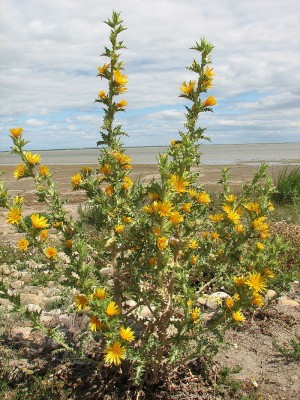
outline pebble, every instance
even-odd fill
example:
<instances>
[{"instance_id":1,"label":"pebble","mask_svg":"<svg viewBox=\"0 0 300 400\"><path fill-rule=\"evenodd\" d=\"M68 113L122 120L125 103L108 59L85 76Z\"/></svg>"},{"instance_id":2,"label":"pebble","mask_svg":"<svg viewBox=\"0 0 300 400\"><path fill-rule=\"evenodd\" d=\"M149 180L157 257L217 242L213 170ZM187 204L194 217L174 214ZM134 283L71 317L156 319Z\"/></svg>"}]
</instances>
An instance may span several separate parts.
<instances>
[{"instance_id":1,"label":"pebble","mask_svg":"<svg viewBox=\"0 0 300 400\"><path fill-rule=\"evenodd\" d=\"M32 329L31 327L16 327L12 329L12 333L14 337L15 336L22 337L22 339L28 339L30 336Z\"/></svg>"},{"instance_id":2,"label":"pebble","mask_svg":"<svg viewBox=\"0 0 300 400\"><path fill-rule=\"evenodd\" d=\"M283 296L279 299L278 303L279 305L293 307L299 307L300 305L298 301L291 299L287 298L289 297Z\"/></svg>"},{"instance_id":3,"label":"pebble","mask_svg":"<svg viewBox=\"0 0 300 400\"><path fill-rule=\"evenodd\" d=\"M215 292L209 296L205 304L206 306L207 307L211 309L215 309L219 308L222 303L222 300L228 297L230 297L229 294L228 294L224 292Z\"/></svg>"},{"instance_id":4,"label":"pebble","mask_svg":"<svg viewBox=\"0 0 300 400\"><path fill-rule=\"evenodd\" d=\"M107 276L112 276L113 274L113 268L111 267L105 267L100 270L100 275L104 277Z\"/></svg>"},{"instance_id":5,"label":"pebble","mask_svg":"<svg viewBox=\"0 0 300 400\"><path fill-rule=\"evenodd\" d=\"M3 275L8 275L10 274L10 270L6 264L4 264L0 266L0 274Z\"/></svg>"},{"instance_id":6,"label":"pebble","mask_svg":"<svg viewBox=\"0 0 300 400\"><path fill-rule=\"evenodd\" d=\"M18 280L17 281L11 282L10 287L14 290L21 288L24 284L24 281Z\"/></svg>"},{"instance_id":7,"label":"pebble","mask_svg":"<svg viewBox=\"0 0 300 400\"><path fill-rule=\"evenodd\" d=\"M26 309L30 312L41 312L42 309L41 308L38 304L32 304L30 303L26 305Z\"/></svg>"}]
</instances>

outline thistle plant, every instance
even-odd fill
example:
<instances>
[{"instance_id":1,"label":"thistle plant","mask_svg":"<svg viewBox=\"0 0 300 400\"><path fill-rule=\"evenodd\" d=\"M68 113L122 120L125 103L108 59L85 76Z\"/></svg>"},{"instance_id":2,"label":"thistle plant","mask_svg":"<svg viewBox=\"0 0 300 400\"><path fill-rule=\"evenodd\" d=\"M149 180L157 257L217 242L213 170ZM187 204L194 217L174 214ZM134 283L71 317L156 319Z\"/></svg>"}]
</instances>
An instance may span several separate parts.
<instances>
[{"instance_id":1,"label":"thistle plant","mask_svg":"<svg viewBox=\"0 0 300 400\"><path fill-rule=\"evenodd\" d=\"M22 163L15 168L15 179L31 178L35 181L37 199L46 204L46 214L36 213L26 216L22 214L22 197L10 198L3 184L0 188L1 206L8 209L7 222L15 226L25 236L16 243L21 252L34 249L42 255L46 266L52 265L52 273L63 277L61 283L75 293L70 311L86 315L86 323L83 328L83 336L101 356L100 364L108 368L121 369L122 373L137 382L156 383L167 376L169 370L200 356L206 356L215 352L225 330L231 326L245 323L248 311L264 305L266 292L280 271L278 256L281 247L278 240L270 240L268 215L274 208L270 200L273 189L264 164L255 174L251 184L245 184L240 195L231 193L228 170L222 170L220 183L223 187L218 206L213 204L209 193L202 187L200 175L194 169L200 165L199 147L206 131L197 124L202 112L211 112L217 100L206 92L213 86L214 71L211 65L212 44L202 38L193 48L200 60L194 60L188 68L196 78L180 85L180 96L187 100L184 129L180 131L178 140L172 140L167 152L158 156L159 178L144 186L130 178L131 160L124 150L120 137L126 134L115 120L117 113L126 111L127 101L123 98L128 80L119 53L124 47L119 36L125 28L119 14L113 11L112 18L105 23L110 27L110 46L104 50L105 63L97 68L101 84L96 102L102 106L104 114L103 123L100 129L98 168L84 167L71 178L73 189L82 191L86 194L85 206L92 218L75 222L64 209L64 202L57 191L49 167L40 164L40 155L25 151L22 128L11 128L11 135L13 142L12 152L20 155ZM77 352L78 346L63 340L57 331L42 329L67 350ZM0 296L6 297L22 311L19 302L2 282ZM209 299L217 302L213 313L207 314L203 304ZM31 319L34 326L41 330L41 324L36 313ZM68 256L68 263L62 271L59 266L63 256Z\"/></svg>"}]
</instances>

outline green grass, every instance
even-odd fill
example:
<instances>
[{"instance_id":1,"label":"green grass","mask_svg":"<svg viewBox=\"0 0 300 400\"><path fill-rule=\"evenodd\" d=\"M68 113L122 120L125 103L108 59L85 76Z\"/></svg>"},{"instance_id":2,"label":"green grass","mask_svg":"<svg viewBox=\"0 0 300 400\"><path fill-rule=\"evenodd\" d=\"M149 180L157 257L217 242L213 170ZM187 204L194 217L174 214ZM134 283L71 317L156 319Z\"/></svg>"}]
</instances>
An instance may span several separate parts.
<instances>
[{"instance_id":1,"label":"green grass","mask_svg":"<svg viewBox=\"0 0 300 400\"><path fill-rule=\"evenodd\" d=\"M276 192L274 195L274 201L278 204L295 204L300 202L300 166L298 167L291 168L288 166L281 171L275 183L276 188Z\"/></svg>"},{"instance_id":2,"label":"green grass","mask_svg":"<svg viewBox=\"0 0 300 400\"><path fill-rule=\"evenodd\" d=\"M300 362L300 335L295 338L296 339L290 339L289 344L285 346L281 346L274 342L273 345L287 360L292 360Z\"/></svg>"}]
</instances>

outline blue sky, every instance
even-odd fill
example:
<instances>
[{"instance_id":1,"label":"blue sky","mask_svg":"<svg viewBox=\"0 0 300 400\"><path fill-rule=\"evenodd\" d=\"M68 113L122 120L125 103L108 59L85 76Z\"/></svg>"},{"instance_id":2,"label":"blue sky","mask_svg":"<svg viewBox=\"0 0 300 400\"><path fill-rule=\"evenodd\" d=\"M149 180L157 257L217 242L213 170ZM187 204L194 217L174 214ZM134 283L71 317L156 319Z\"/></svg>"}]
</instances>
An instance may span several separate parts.
<instances>
[{"instance_id":1,"label":"blue sky","mask_svg":"<svg viewBox=\"0 0 300 400\"><path fill-rule=\"evenodd\" d=\"M217 98L218 103L213 112L202 115L200 125L207 128L207 134L213 143L245 143L300 142L300 5L298 0L210 0L129 0L125 2L117 0L2 0L0 12L0 78L1 103L0 112L0 151L8 150L11 143L8 134L10 127L23 126L25 135L31 142L28 147L33 149L94 147L99 139L99 130L103 115L100 105L93 102L104 83L97 75L97 67L105 62L104 57L99 57L108 41L109 28L103 23L113 10L121 11L124 22L128 29L121 35L127 47L122 53L129 82L125 98L128 102L127 113L119 113L119 120L130 136L124 140L126 146L165 145L178 136L178 131L183 128L185 99L179 98L179 87L184 80L194 79L192 73L184 68L198 55L189 48L203 36L215 45L212 60L216 75L214 88L208 92Z\"/></svg>"}]
</instances>

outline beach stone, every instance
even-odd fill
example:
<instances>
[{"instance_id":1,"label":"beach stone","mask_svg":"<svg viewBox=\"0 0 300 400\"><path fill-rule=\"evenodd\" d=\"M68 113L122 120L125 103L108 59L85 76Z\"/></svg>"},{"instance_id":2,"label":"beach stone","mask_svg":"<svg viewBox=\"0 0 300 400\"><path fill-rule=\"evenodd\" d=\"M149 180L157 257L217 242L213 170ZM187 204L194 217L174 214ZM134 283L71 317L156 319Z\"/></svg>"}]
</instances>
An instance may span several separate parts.
<instances>
[{"instance_id":1,"label":"beach stone","mask_svg":"<svg viewBox=\"0 0 300 400\"><path fill-rule=\"evenodd\" d=\"M142 319L146 318L150 318L152 317L152 313L148 306L142 306L140 310L139 311L139 317L143 318ZM153 310L155 310L155 307L152 307Z\"/></svg>"},{"instance_id":2,"label":"beach stone","mask_svg":"<svg viewBox=\"0 0 300 400\"><path fill-rule=\"evenodd\" d=\"M0 274L3 275L8 275L10 274L10 270L7 265L8 264L4 264L0 266Z\"/></svg>"},{"instance_id":3,"label":"beach stone","mask_svg":"<svg viewBox=\"0 0 300 400\"><path fill-rule=\"evenodd\" d=\"M277 294L276 291L275 291L271 289L269 289L266 294L265 296L266 300L271 300L275 297L276 297Z\"/></svg>"},{"instance_id":4,"label":"beach stone","mask_svg":"<svg viewBox=\"0 0 300 400\"><path fill-rule=\"evenodd\" d=\"M211 313L203 313L201 314L201 318L204 322L208 322L212 320L214 318L215 314L214 312L209 312Z\"/></svg>"},{"instance_id":5,"label":"beach stone","mask_svg":"<svg viewBox=\"0 0 300 400\"><path fill-rule=\"evenodd\" d=\"M10 287L14 290L21 288L24 284L24 281L18 280L10 283Z\"/></svg>"},{"instance_id":6,"label":"beach stone","mask_svg":"<svg viewBox=\"0 0 300 400\"><path fill-rule=\"evenodd\" d=\"M215 292L209 296L205 304L206 306L207 307L211 309L217 309L222 303L223 299L230 297L229 294L228 294L224 292Z\"/></svg>"},{"instance_id":7,"label":"beach stone","mask_svg":"<svg viewBox=\"0 0 300 400\"><path fill-rule=\"evenodd\" d=\"M42 309L41 308L38 304L28 304L27 303L26 308L29 312L41 312Z\"/></svg>"},{"instance_id":8,"label":"beach stone","mask_svg":"<svg viewBox=\"0 0 300 400\"><path fill-rule=\"evenodd\" d=\"M136 301L132 300L128 300L125 302L125 306L130 307L128 308L134 307L137 303Z\"/></svg>"},{"instance_id":9,"label":"beach stone","mask_svg":"<svg viewBox=\"0 0 300 400\"><path fill-rule=\"evenodd\" d=\"M113 275L113 268L111 267L105 267L101 269L100 270L99 272L102 277L111 276Z\"/></svg>"},{"instance_id":10,"label":"beach stone","mask_svg":"<svg viewBox=\"0 0 300 400\"><path fill-rule=\"evenodd\" d=\"M197 300L197 302L199 305L203 305L203 307L206 303L208 299L207 295L206 297L199 297Z\"/></svg>"},{"instance_id":11,"label":"beach stone","mask_svg":"<svg viewBox=\"0 0 300 400\"><path fill-rule=\"evenodd\" d=\"M30 327L16 327L12 329L12 335L15 337L21 338L26 340L27 339L29 338L32 331L32 328Z\"/></svg>"},{"instance_id":12,"label":"beach stone","mask_svg":"<svg viewBox=\"0 0 300 400\"><path fill-rule=\"evenodd\" d=\"M1 298L0 299L0 306L4 307L6 311L12 311L14 308L13 304L7 299Z\"/></svg>"},{"instance_id":13,"label":"beach stone","mask_svg":"<svg viewBox=\"0 0 300 400\"><path fill-rule=\"evenodd\" d=\"M45 301L45 299L43 295L30 293L20 293L21 303L25 305L31 304L35 304L41 306L43 306Z\"/></svg>"},{"instance_id":14,"label":"beach stone","mask_svg":"<svg viewBox=\"0 0 300 400\"><path fill-rule=\"evenodd\" d=\"M279 299L278 303L279 305L293 307L299 307L300 305L300 303L298 301L291 299L287 298L289 297L283 296Z\"/></svg>"}]
</instances>

